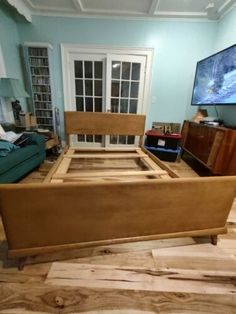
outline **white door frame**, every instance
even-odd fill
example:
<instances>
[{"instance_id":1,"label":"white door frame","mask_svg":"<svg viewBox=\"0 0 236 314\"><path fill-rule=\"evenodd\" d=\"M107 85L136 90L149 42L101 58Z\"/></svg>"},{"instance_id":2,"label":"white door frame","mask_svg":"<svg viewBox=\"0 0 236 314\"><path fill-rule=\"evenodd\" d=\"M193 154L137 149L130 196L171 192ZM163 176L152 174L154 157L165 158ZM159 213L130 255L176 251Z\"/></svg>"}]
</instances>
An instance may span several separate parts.
<instances>
[{"instance_id":1,"label":"white door frame","mask_svg":"<svg viewBox=\"0 0 236 314\"><path fill-rule=\"evenodd\" d=\"M71 100L70 97L70 93L71 87L69 86L69 82L68 78L70 77L70 58L71 54L79 53L82 54L104 54L105 58L109 54L120 54L124 55L124 54L128 55L145 56L146 58L146 66L144 86L144 95L143 99L144 99L143 105L141 109L141 114L146 114L148 107L150 90L151 74L152 63L154 50L153 48L135 48L123 47L119 48L110 46L84 45L74 44L66 44L62 43L61 46L62 75L63 77L63 86L65 110L70 110L70 104Z\"/></svg>"}]
</instances>

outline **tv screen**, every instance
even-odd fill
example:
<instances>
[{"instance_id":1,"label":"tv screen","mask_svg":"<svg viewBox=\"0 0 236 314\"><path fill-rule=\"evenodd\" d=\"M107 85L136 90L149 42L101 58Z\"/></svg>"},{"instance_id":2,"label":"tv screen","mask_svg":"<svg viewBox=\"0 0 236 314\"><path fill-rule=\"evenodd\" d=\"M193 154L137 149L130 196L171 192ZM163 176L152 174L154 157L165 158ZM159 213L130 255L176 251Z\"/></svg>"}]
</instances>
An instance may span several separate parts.
<instances>
[{"instance_id":1,"label":"tv screen","mask_svg":"<svg viewBox=\"0 0 236 314\"><path fill-rule=\"evenodd\" d=\"M203 105L236 105L236 44L232 46L202 60L197 63L194 84L191 104L200 106Z\"/></svg>"}]
</instances>

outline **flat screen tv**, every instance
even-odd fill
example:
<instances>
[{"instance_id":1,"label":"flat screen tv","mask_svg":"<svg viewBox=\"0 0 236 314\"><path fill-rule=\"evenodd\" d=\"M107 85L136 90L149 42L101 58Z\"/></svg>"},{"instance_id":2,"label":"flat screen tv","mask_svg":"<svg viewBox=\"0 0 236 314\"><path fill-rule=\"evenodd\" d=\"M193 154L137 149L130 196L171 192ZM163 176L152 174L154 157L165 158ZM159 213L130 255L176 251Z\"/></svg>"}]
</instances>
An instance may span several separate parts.
<instances>
[{"instance_id":1,"label":"flat screen tv","mask_svg":"<svg viewBox=\"0 0 236 314\"><path fill-rule=\"evenodd\" d=\"M191 104L199 106L218 105L236 105L236 44L232 46L221 51L202 60L197 63Z\"/></svg>"}]
</instances>

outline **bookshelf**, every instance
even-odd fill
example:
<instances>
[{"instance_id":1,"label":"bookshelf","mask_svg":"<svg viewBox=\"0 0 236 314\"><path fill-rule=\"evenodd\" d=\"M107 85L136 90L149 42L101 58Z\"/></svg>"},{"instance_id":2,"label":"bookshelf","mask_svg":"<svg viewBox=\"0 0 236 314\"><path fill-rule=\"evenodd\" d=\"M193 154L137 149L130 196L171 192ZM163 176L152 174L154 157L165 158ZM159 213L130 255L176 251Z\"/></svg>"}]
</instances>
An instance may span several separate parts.
<instances>
[{"instance_id":1,"label":"bookshelf","mask_svg":"<svg viewBox=\"0 0 236 314\"><path fill-rule=\"evenodd\" d=\"M51 46L48 44L42 44L30 43L24 45L24 56L26 68L28 78L28 86L30 87L31 101L29 105L31 110L36 117L38 128L44 129L48 129L50 131L55 132L55 122L53 102L51 73L50 64L50 58Z\"/></svg>"}]
</instances>

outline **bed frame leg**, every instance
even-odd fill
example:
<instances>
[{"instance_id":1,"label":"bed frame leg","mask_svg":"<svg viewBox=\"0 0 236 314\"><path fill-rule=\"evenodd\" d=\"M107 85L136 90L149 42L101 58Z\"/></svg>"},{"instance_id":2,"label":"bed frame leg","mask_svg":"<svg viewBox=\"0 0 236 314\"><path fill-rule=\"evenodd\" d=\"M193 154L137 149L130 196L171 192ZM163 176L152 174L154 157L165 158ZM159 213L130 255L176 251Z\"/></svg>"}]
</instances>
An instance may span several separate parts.
<instances>
[{"instance_id":1,"label":"bed frame leg","mask_svg":"<svg viewBox=\"0 0 236 314\"><path fill-rule=\"evenodd\" d=\"M218 236L216 235L211 235L210 238L211 238L211 242L213 245L217 245L218 240Z\"/></svg>"},{"instance_id":2,"label":"bed frame leg","mask_svg":"<svg viewBox=\"0 0 236 314\"><path fill-rule=\"evenodd\" d=\"M25 257L21 257L23 258L19 258L18 261L18 269L19 271L23 270L25 265L26 259Z\"/></svg>"}]
</instances>

